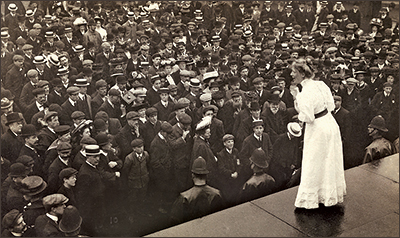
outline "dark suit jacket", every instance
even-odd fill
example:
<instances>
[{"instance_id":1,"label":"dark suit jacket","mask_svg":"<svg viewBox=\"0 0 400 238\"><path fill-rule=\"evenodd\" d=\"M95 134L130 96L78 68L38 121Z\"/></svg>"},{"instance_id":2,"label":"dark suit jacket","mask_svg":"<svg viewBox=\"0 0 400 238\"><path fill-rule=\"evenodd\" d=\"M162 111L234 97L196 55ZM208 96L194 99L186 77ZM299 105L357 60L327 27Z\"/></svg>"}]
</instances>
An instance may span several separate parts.
<instances>
[{"instance_id":1,"label":"dark suit jacket","mask_svg":"<svg viewBox=\"0 0 400 238\"><path fill-rule=\"evenodd\" d=\"M60 181L59 176L60 171L66 168L71 167L66 165L59 159L61 158L57 157L52 163L49 168L48 171L48 180L47 178L48 185L47 189L50 194L55 193L56 193L61 186L62 185L62 181Z\"/></svg>"},{"instance_id":2,"label":"dark suit jacket","mask_svg":"<svg viewBox=\"0 0 400 238\"><path fill-rule=\"evenodd\" d=\"M27 82L22 89L19 101L19 105L20 105L22 110L25 111L29 105L35 101L35 97L32 92L34 88L34 86L30 83L32 82Z\"/></svg>"},{"instance_id":3,"label":"dark suit jacket","mask_svg":"<svg viewBox=\"0 0 400 238\"><path fill-rule=\"evenodd\" d=\"M98 111L98 110L100 107L104 102L104 101L100 95L101 94L97 94L96 96L92 98L91 102L91 106L93 115L95 115Z\"/></svg>"},{"instance_id":4,"label":"dark suit jacket","mask_svg":"<svg viewBox=\"0 0 400 238\"><path fill-rule=\"evenodd\" d=\"M69 125L73 125L73 122L71 118L71 114L75 111L79 110L78 103L76 102L74 106L73 106L69 100L70 99L66 99L66 100L61 106L62 110L60 115L59 116L59 120L61 125L65 124Z\"/></svg>"},{"instance_id":5,"label":"dark suit jacket","mask_svg":"<svg viewBox=\"0 0 400 238\"><path fill-rule=\"evenodd\" d=\"M215 160L215 156L212 151L209 143L204 140L205 139L198 137L200 136L195 136L193 145L192 154L190 165L190 170L191 168L194 160L200 156L204 158L206 162L207 166L207 168L210 172L208 176L208 181L210 185L214 186L216 185L217 175L217 161Z\"/></svg>"},{"instance_id":6,"label":"dark suit jacket","mask_svg":"<svg viewBox=\"0 0 400 238\"><path fill-rule=\"evenodd\" d=\"M159 120L158 119L155 125L151 124L148 120L141 126L140 131L141 132L144 142L144 147L146 151L148 151L150 150L150 146L153 140L157 134L161 129L161 121Z\"/></svg>"},{"instance_id":7,"label":"dark suit jacket","mask_svg":"<svg viewBox=\"0 0 400 238\"><path fill-rule=\"evenodd\" d=\"M8 160L13 164L19 156L20 150L22 147L24 143L23 143L21 138L17 136L8 129L1 137L1 156Z\"/></svg>"},{"instance_id":8,"label":"dark suit jacket","mask_svg":"<svg viewBox=\"0 0 400 238\"><path fill-rule=\"evenodd\" d=\"M67 97L62 93L61 92L61 96L55 93L53 89L49 94L48 97L48 101L49 105L55 103L53 104L57 104L61 106L65 101Z\"/></svg>"},{"instance_id":9,"label":"dark suit jacket","mask_svg":"<svg viewBox=\"0 0 400 238\"><path fill-rule=\"evenodd\" d=\"M26 69L22 68L21 72L14 64L6 74L5 79L3 82L4 88L9 90L13 93L15 97L19 99L24 83L25 79L25 75Z\"/></svg>"},{"instance_id":10,"label":"dark suit jacket","mask_svg":"<svg viewBox=\"0 0 400 238\"><path fill-rule=\"evenodd\" d=\"M244 176L248 176L249 179L250 175L251 177L252 171L250 167L250 161L249 159L255 149L259 148L263 149L267 156L267 161L270 162L272 157L272 144L269 135L263 131L262 136L262 140L261 142L257 140L254 136L254 134L252 134L245 138L241 149L239 153L239 158L241 161L242 166L243 164L243 172Z\"/></svg>"},{"instance_id":11,"label":"dark suit jacket","mask_svg":"<svg viewBox=\"0 0 400 238\"><path fill-rule=\"evenodd\" d=\"M146 91L146 100L149 104L149 105L153 106L154 105L161 100L161 99L158 92L156 92L152 87Z\"/></svg>"},{"instance_id":12,"label":"dark suit jacket","mask_svg":"<svg viewBox=\"0 0 400 238\"><path fill-rule=\"evenodd\" d=\"M78 204L78 208L81 215L84 221L88 224L92 225L99 222L104 214L104 203L105 187L104 182L98 169L93 167L85 162L81 167L78 173L76 185L76 197Z\"/></svg>"},{"instance_id":13,"label":"dark suit jacket","mask_svg":"<svg viewBox=\"0 0 400 238\"><path fill-rule=\"evenodd\" d=\"M45 215L41 215L36 219L35 224L36 235L39 237L64 237L64 233L60 231L57 224L52 220L44 214Z\"/></svg>"},{"instance_id":14,"label":"dark suit jacket","mask_svg":"<svg viewBox=\"0 0 400 238\"><path fill-rule=\"evenodd\" d=\"M149 153L150 154L149 173L150 178L159 191L170 190L171 186L173 182L172 163L170 147L168 141L161 139L159 135L156 135L151 143Z\"/></svg>"},{"instance_id":15,"label":"dark suit jacket","mask_svg":"<svg viewBox=\"0 0 400 238\"><path fill-rule=\"evenodd\" d=\"M48 127L46 127L39 131L38 136L38 144L37 148L41 151L46 151L49 146L57 139L57 135L48 129Z\"/></svg>"},{"instance_id":16,"label":"dark suit jacket","mask_svg":"<svg viewBox=\"0 0 400 238\"><path fill-rule=\"evenodd\" d=\"M98 110L99 111L104 111L108 114L109 118L115 118L120 119L120 117L122 114L122 112L119 106L116 106L113 108L110 103L107 100L103 102L103 103Z\"/></svg>"},{"instance_id":17,"label":"dark suit jacket","mask_svg":"<svg viewBox=\"0 0 400 238\"><path fill-rule=\"evenodd\" d=\"M39 112L39 110L36 104L36 101L35 101L28 106L27 107L24 113L24 117L27 122L30 123L33 116L34 115L38 112Z\"/></svg>"},{"instance_id":18,"label":"dark suit jacket","mask_svg":"<svg viewBox=\"0 0 400 238\"><path fill-rule=\"evenodd\" d=\"M168 121L168 116L169 118L170 113L174 111L174 103L169 101L167 107L164 107L161 102L162 101L160 101L153 105L158 111L158 120L163 121Z\"/></svg>"},{"instance_id":19,"label":"dark suit jacket","mask_svg":"<svg viewBox=\"0 0 400 238\"><path fill-rule=\"evenodd\" d=\"M41 176L43 178L44 174L43 172L44 158L41 156L40 156L38 152L31 149L24 145L21 148L19 155L19 156L26 155L30 157L34 160L33 175Z\"/></svg>"},{"instance_id":20,"label":"dark suit jacket","mask_svg":"<svg viewBox=\"0 0 400 238\"><path fill-rule=\"evenodd\" d=\"M139 136L132 134L131 129L131 128L128 124L126 125L125 125L115 137L114 140L115 140L115 144L119 146L121 152L120 153L120 158L125 158L128 154L132 152L131 142ZM143 138L143 135L140 135L141 138Z\"/></svg>"}]
</instances>

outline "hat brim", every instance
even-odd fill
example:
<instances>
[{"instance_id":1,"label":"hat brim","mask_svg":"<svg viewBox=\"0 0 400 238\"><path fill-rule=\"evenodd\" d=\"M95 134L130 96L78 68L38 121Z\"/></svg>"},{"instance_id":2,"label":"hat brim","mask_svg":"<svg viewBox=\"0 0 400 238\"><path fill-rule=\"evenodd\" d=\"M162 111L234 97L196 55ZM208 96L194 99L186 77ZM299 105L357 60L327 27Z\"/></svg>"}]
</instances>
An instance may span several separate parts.
<instances>
[{"instance_id":1,"label":"hat brim","mask_svg":"<svg viewBox=\"0 0 400 238\"><path fill-rule=\"evenodd\" d=\"M14 101L12 100L8 101L11 102L9 104L5 106L1 106L2 111L3 109L7 109L11 107L13 105Z\"/></svg>"},{"instance_id":2,"label":"hat brim","mask_svg":"<svg viewBox=\"0 0 400 238\"><path fill-rule=\"evenodd\" d=\"M388 132L388 129L386 128L382 128L375 126L371 124L370 124L367 126L375 129L377 129L384 132Z\"/></svg>"},{"instance_id":3,"label":"hat brim","mask_svg":"<svg viewBox=\"0 0 400 238\"><path fill-rule=\"evenodd\" d=\"M209 174L209 171L206 169L192 169L191 171L192 173L201 175L204 174Z\"/></svg>"},{"instance_id":4,"label":"hat brim","mask_svg":"<svg viewBox=\"0 0 400 238\"><path fill-rule=\"evenodd\" d=\"M21 118L17 120L8 121L4 124L7 126L12 123L17 122L19 122L23 121L23 118Z\"/></svg>"},{"instance_id":5,"label":"hat brim","mask_svg":"<svg viewBox=\"0 0 400 238\"><path fill-rule=\"evenodd\" d=\"M259 164L261 163L255 162L255 159L254 161L253 157L248 158L250 159L250 161L258 167L263 168L268 168L268 166L269 166L267 161L266 160L264 164Z\"/></svg>"},{"instance_id":6,"label":"hat brim","mask_svg":"<svg viewBox=\"0 0 400 238\"><path fill-rule=\"evenodd\" d=\"M47 185L46 181L43 181L43 182L38 190L36 190L32 192L31 192L28 190L23 191L24 195L33 196L39 194L44 191L47 187Z\"/></svg>"}]
</instances>

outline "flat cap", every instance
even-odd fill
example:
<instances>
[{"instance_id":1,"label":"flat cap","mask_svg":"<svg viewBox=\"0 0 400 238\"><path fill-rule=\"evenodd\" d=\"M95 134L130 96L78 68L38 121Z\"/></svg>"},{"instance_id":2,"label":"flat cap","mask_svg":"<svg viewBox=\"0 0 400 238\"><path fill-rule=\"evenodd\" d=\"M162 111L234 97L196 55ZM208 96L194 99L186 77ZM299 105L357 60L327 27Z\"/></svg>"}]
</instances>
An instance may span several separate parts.
<instances>
[{"instance_id":1,"label":"flat cap","mask_svg":"<svg viewBox=\"0 0 400 238\"><path fill-rule=\"evenodd\" d=\"M134 147L139 147L143 146L144 142L143 139L139 138L134 139L131 143L131 146Z\"/></svg>"},{"instance_id":2,"label":"flat cap","mask_svg":"<svg viewBox=\"0 0 400 238\"><path fill-rule=\"evenodd\" d=\"M109 90L108 95L111 96L120 96L121 94L117 89L113 88Z\"/></svg>"},{"instance_id":3,"label":"flat cap","mask_svg":"<svg viewBox=\"0 0 400 238\"><path fill-rule=\"evenodd\" d=\"M56 206L67 203L70 200L67 197L62 194L55 193L57 194L52 194L47 196L43 198L43 205L46 207L51 207Z\"/></svg>"},{"instance_id":4,"label":"flat cap","mask_svg":"<svg viewBox=\"0 0 400 238\"><path fill-rule=\"evenodd\" d=\"M57 133L55 134L62 135L63 135L69 132L70 130L70 126L68 125L60 125L56 127L55 126L54 131Z\"/></svg>"},{"instance_id":5,"label":"flat cap","mask_svg":"<svg viewBox=\"0 0 400 238\"><path fill-rule=\"evenodd\" d=\"M223 143L224 142L228 140L233 140L236 138L231 134L225 134L222 139Z\"/></svg>"},{"instance_id":6,"label":"flat cap","mask_svg":"<svg viewBox=\"0 0 400 238\"><path fill-rule=\"evenodd\" d=\"M2 229L10 229L17 225L16 223L19 218L24 214L20 212L16 209L13 209L5 215L2 220Z\"/></svg>"},{"instance_id":7,"label":"flat cap","mask_svg":"<svg viewBox=\"0 0 400 238\"><path fill-rule=\"evenodd\" d=\"M134 111L131 111L127 113L126 116L126 120L137 120L139 119L139 115L138 112Z\"/></svg>"},{"instance_id":8,"label":"flat cap","mask_svg":"<svg viewBox=\"0 0 400 238\"><path fill-rule=\"evenodd\" d=\"M149 117L153 116L153 115L158 113L158 110L154 107L149 107L151 108L147 108L145 113L147 117Z\"/></svg>"},{"instance_id":9,"label":"flat cap","mask_svg":"<svg viewBox=\"0 0 400 238\"><path fill-rule=\"evenodd\" d=\"M72 147L70 143L66 142L60 142L57 146L57 151L69 150L73 148Z\"/></svg>"},{"instance_id":10,"label":"flat cap","mask_svg":"<svg viewBox=\"0 0 400 238\"><path fill-rule=\"evenodd\" d=\"M79 92L79 88L75 86L71 86L67 88L67 93L71 95L72 94L80 93Z\"/></svg>"},{"instance_id":11,"label":"flat cap","mask_svg":"<svg viewBox=\"0 0 400 238\"><path fill-rule=\"evenodd\" d=\"M76 169L72 168L64 168L66 169L62 169L59 173L59 177L60 181L63 181L64 178L69 178L73 175L78 173L78 171Z\"/></svg>"},{"instance_id":12,"label":"flat cap","mask_svg":"<svg viewBox=\"0 0 400 238\"><path fill-rule=\"evenodd\" d=\"M45 113L44 120L45 121L46 121L50 119L54 116L58 116L58 113L55 111L49 111L46 115Z\"/></svg>"},{"instance_id":13,"label":"flat cap","mask_svg":"<svg viewBox=\"0 0 400 238\"><path fill-rule=\"evenodd\" d=\"M168 122L164 122L166 121L162 122L161 126L161 130L168 133L169 135L172 131L172 125Z\"/></svg>"},{"instance_id":14,"label":"flat cap","mask_svg":"<svg viewBox=\"0 0 400 238\"><path fill-rule=\"evenodd\" d=\"M84 113L81 111L75 111L71 114L71 118L74 119L84 119L86 117L85 113Z\"/></svg>"},{"instance_id":15,"label":"flat cap","mask_svg":"<svg viewBox=\"0 0 400 238\"><path fill-rule=\"evenodd\" d=\"M192 123L192 119L188 114L184 113L182 115L181 113L178 117L179 122L180 122L185 125L188 125Z\"/></svg>"}]
</instances>

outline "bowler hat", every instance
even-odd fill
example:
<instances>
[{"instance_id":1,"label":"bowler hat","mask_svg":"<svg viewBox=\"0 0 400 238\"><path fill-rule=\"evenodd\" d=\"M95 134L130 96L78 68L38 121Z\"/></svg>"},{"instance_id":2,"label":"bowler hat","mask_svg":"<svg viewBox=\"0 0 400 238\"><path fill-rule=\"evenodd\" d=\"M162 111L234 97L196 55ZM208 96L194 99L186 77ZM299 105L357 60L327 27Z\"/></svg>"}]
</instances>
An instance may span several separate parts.
<instances>
[{"instance_id":1,"label":"bowler hat","mask_svg":"<svg viewBox=\"0 0 400 238\"><path fill-rule=\"evenodd\" d=\"M77 208L71 205L67 206L64 211L61 219L59 224L59 228L61 232L66 233L72 233L78 230L80 227L82 223L82 217L81 217Z\"/></svg>"},{"instance_id":2,"label":"bowler hat","mask_svg":"<svg viewBox=\"0 0 400 238\"><path fill-rule=\"evenodd\" d=\"M16 112L12 112L12 113L7 114L6 118L7 120L5 124L7 126L12 123L16 122L20 122L24 120L23 119L20 115L20 114Z\"/></svg>"},{"instance_id":3,"label":"bowler hat","mask_svg":"<svg viewBox=\"0 0 400 238\"><path fill-rule=\"evenodd\" d=\"M18 163L14 163L11 165L9 170L10 170L9 176L12 177L25 177L28 173L25 166L21 163L17 162Z\"/></svg>"},{"instance_id":4,"label":"bowler hat","mask_svg":"<svg viewBox=\"0 0 400 238\"><path fill-rule=\"evenodd\" d=\"M373 118L368 126L369 127L371 127L379 130L385 132L389 131L388 130L386 127L385 119L380 115L378 115Z\"/></svg>"},{"instance_id":5,"label":"bowler hat","mask_svg":"<svg viewBox=\"0 0 400 238\"><path fill-rule=\"evenodd\" d=\"M22 187L21 192L25 195L33 196L38 194L45 190L47 186L47 183L39 176L28 176L21 181Z\"/></svg>"},{"instance_id":6,"label":"bowler hat","mask_svg":"<svg viewBox=\"0 0 400 238\"><path fill-rule=\"evenodd\" d=\"M265 153L263 149L259 148L258 148L254 150L250 158L249 158L251 162L253 162L257 167L264 168L268 168L269 165L267 159L268 161L268 158Z\"/></svg>"},{"instance_id":7,"label":"bowler hat","mask_svg":"<svg viewBox=\"0 0 400 238\"><path fill-rule=\"evenodd\" d=\"M255 111L260 110L260 106L258 102L256 101L252 101L250 104L249 110L251 111Z\"/></svg>"},{"instance_id":8,"label":"bowler hat","mask_svg":"<svg viewBox=\"0 0 400 238\"><path fill-rule=\"evenodd\" d=\"M30 124L27 124L23 126L21 130L21 137L27 137L32 136L36 134L36 129L34 125Z\"/></svg>"},{"instance_id":9,"label":"bowler hat","mask_svg":"<svg viewBox=\"0 0 400 238\"><path fill-rule=\"evenodd\" d=\"M203 157L200 156L194 160L192 167L191 172L195 174L207 174L210 172L207 169L206 161L205 160Z\"/></svg>"},{"instance_id":10,"label":"bowler hat","mask_svg":"<svg viewBox=\"0 0 400 238\"><path fill-rule=\"evenodd\" d=\"M96 118L93 123L94 128L96 131L100 131L108 129L107 128L107 126L105 120L104 120L100 118Z\"/></svg>"},{"instance_id":11,"label":"bowler hat","mask_svg":"<svg viewBox=\"0 0 400 238\"><path fill-rule=\"evenodd\" d=\"M107 134L105 133L99 133L99 134L95 136L95 141L96 139L97 143L100 147L108 144L109 142L109 138Z\"/></svg>"}]
</instances>

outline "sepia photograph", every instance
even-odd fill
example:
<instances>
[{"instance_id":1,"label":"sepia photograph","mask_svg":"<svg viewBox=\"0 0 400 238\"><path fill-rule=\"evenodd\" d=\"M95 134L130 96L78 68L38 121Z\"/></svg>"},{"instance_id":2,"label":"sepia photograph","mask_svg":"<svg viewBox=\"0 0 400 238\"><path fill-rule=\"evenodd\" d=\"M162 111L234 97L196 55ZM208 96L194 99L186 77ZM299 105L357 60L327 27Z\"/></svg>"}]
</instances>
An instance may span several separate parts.
<instances>
[{"instance_id":1,"label":"sepia photograph","mask_svg":"<svg viewBox=\"0 0 400 238\"><path fill-rule=\"evenodd\" d=\"M0 1L1 17L1 231L2 237L329 237L399 237L399 1L56 1L11 1Z\"/></svg>"}]
</instances>

